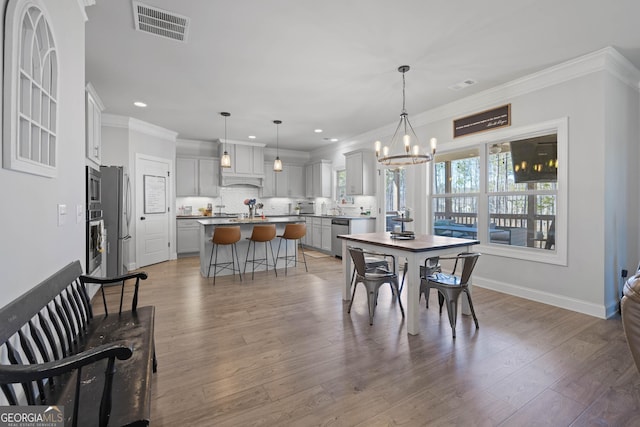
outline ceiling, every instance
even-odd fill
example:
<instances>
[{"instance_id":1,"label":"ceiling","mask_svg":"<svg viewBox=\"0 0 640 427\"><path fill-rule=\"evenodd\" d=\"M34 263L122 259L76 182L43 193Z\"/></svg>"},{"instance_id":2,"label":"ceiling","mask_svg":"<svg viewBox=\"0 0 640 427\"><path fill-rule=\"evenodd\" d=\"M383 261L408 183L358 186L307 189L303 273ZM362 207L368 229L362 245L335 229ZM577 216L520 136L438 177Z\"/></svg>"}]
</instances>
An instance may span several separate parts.
<instances>
[{"instance_id":1,"label":"ceiling","mask_svg":"<svg viewBox=\"0 0 640 427\"><path fill-rule=\"evenodd\" d=\"M340 141L397 122L402 105L402 77L396 68L407 63L412 68L406 75L406 107L410 116L611 45L640 69L640 0L597 0L460 0L456 1L436 0L141 0L145 4L190 18L186 43L135 31L132 0L99 0L87 9L86 40L86 79L95 87L106 108L106 113L128 116L177 132L179 138L211 141L224 137L224 120L218 113L225 111L232 113L227 122L227 139L260 142L276 148L276 127L271 121L279 118L279 148L309 151L329 144L332 137ZM451 90L452 86L470 78L478 82L461 90ZM145 101L147 108L134 107L133 101Z\"/></svg>"}]
</instances>

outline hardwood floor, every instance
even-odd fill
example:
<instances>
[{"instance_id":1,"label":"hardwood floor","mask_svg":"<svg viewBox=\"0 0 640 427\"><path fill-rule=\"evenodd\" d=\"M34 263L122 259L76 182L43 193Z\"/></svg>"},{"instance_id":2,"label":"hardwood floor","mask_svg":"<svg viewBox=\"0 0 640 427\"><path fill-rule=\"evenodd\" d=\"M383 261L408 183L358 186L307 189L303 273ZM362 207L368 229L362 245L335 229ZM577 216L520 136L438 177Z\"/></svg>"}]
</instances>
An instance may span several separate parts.
<instances>
[{"instance_id":1,"label":"hardwood floor","mask_svg":"<svg viewBox=\"0 0 640 427\"><path fill-rule=\"evenodd\" d=\"M369 326L364 286L358 289L351 314L346 313L347 303L341 300L341 261L311 252L308 274L302 266L283 272L256 273L255 280L219 277L214 285L199 275L199 258L186 258L146 267L150 279L142 283L139 305L156 305L155 335L159 368L153 379L152 426L390 426L452 425L511 426L605 426L640 425L640 375L633 364L623 333L620 318L604 320L474 287L474 303L481 327L477 331L469 315L458 318L457 338L453 341L446 313L438 314L436 293L432 292L429 310L421 306L420 336L408 336L398 305L392 302L390 287L381 288L373 326ZM117 298L119 289L109 288L110 297Z\"/></svg>"}]
</instances>

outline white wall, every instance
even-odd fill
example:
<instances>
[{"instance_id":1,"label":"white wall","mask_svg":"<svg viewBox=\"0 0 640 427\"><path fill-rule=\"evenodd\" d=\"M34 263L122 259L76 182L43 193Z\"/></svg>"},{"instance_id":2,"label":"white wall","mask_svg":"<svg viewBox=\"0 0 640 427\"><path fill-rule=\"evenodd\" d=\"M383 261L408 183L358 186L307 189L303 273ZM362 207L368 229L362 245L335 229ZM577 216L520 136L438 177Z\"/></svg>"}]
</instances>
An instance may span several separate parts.
<instances>
[{"instance_id":1,"label":"white wall","mask_svg":"<svg viewBox=\"0 0 640 427\"><path fill-rule=\"evenodd\" d=\"M605 303L609 311L615 311L622 289L621 269L628 269L629 275L633 275L640 259L638 258L639 208L639 188L640 176L637 165L640 153L639 142L640 107L636 90L608 73L605 77L605 100L602 113L605 117L605 131L604 148L605 152L604 221L605 261L604 282L608 284L605 289Z\"/></svg>"},{"instance_id":2,"label":"white wall","mask_svg":"<svg viewBox=\"0 0 640 427\"><path fill-rule=\"evenodd\" d=\"M51 275L72 261L79 260L85 265L85 184L84 89L85 85L84 62L84 15L77 0L60 0L53 2L45 2L59 55L58 150L58 177L51 179L0 168L0 198L3 202L3 207L0 211L1 236L0 249L0 307L4 305ZM66 204L68 213L65 225L57 226L57 204ZM78 223L75 218L76 206L82 206L83 216ZM8 1L2 1L3 12ZM4 33L3 23L0 23L0 29Z\"/></svg>"}]
</instances>

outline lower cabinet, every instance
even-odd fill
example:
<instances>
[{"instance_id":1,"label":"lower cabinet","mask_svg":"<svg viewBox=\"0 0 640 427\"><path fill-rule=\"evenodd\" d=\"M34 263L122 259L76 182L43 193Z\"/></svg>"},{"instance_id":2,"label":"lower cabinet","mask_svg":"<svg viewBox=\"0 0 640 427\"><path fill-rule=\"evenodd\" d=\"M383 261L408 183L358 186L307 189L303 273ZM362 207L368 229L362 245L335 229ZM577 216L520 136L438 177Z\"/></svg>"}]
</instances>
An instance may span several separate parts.
<instances>
[{"instance_id":1,"label":"lower cabinet","mask_svg":"<svg viewBox=\"0 0 640 427\"><path fill-rule=\"evenodd\" d=\"M321 233L322 237L321 244L321 249L324 251L330 252L331 250L332 241L331 219L327 218L321 218Z\"/></svg>"},{"instance_id":2,"label":"lower cabinet","mask_svg":"<svg viewBox=\"0 0 640 427\"><path fill-rule=\"evenodd\" d=\"M200 226L197 220L193 219L177 219L177 254L179 255L190 254L199 252L199 248Z\"/></svg>"},{"instance_id":3,"label":"lower cabinet","mask_svg":"<svg viewBox=\"0 0 640 427\"><path fill-rule=\"evenodd\" d=\"M332 235L331 230L331 218L307 217L307 231L306 238L303 242L307 247L318 250L329 252L331 251L331 239Z\"/></svg>"}]
</instances>

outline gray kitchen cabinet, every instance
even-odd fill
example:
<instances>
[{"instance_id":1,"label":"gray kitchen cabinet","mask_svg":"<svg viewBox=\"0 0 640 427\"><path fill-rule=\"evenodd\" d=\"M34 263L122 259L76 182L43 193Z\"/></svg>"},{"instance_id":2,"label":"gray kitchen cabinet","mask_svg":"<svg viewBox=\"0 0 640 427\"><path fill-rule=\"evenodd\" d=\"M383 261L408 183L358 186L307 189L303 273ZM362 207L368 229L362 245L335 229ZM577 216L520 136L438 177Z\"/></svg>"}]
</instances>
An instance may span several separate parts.
<instances>
[{"instance_id":1,"label":"gray kitchen cabinet","mask_svg":"<svg viewBox=\"0 0 640 427\"><path fill-rule=\"evenodd\" d=\"M288 177L288 193L289 197L305 197L305 178L304 167L300 165L287 165Z\"/></svg>"},{"instance_id":2,"label":"gray kitchen cabinet","mask_svg":"<svg viewBox=\"0 0 640 427\"><path fill-rule=\"evenodd\" d=\"M265 176L261 193L262 197L304 197L304 184L303 166L283 163L283 171L279 172L273 171L273 162L264 162Z\"/></svg>"},{"instance_id":3,"label":"gray kitchen cabinet","mask_svg":"<svg viewBox=\"0 0 640 427\"><path fill-rule=\"evenodd\" d=\"M313 216L307 216L306 219L307 228L306 239L304 239L303 244L307 247L321 251L330 252L332 239L331 218L324 218Z\"/></svg>"},{"instance_id":4,"label":"gray kitchen cabinet","mask_svg":"<svg viewBox=\"0 0 640 427\"><path fill-rule=\"evenodd\" d=\"M101 115L104 107L101 101L92 85L89 82L86 86L85 122L86 140L86 157L98 166L101 166L101 156L102 152L101 141Z\"/></svg>"},{"instance_id":5,"label":"gray kitchen cabinet","mask_svg":"<svg viewBox=\"0 0 640 427\"><path fill-rule=\"evenodd\" d=\"M357 150L345 154L346 178L346 187L347 195L375 195L376 185L376 164L375 155L372 150Z\"/></svg>"},{"instance_id":6,"label":"gray kitchen cabinet","mask_svg":"<svg viewBox=\"0 0 640 427\"><path fill-rule=\"evenodd\" d=\"M314 217L312 220L312 242L311 246L315 248L321 248L322 242L322 227L321 218Z\"/></svg>"},{"instance_id":7,"label":"gray kitchen cabinet","mask_svg":"<svg viewBox=\"0 0 640 427\"><path fill-rule=\"evenodd\" d=\"M178 157L176 160L176 196L202 196L215 197L219 196L219 158Z\"/></svg>"},{"instance_id":8,"label":"gray kitchen cabinet","mask_svg":"<svg viewBox=\"0 0 640 427\"><path fill-rule=\"evenodd\" d=\"M177 219L177 254L181 255L194 253L198 253L200 249L199 245L200 231L200 225L196 219Z\"/></svg>"},{"instance_id":9,"label":"gray kitchen cabinet","mask_svg":"<svg viewBox=\"0 0 640 427\"><path fill-rule=\"evenodd\" d=\"M283 164L283 170L279 172L271 171L275 176L275 193L276 197L290 197L289 190L289 173L290 169L288 165Z\"/></svg>"},{"instance_id":10,"label":"gray kitchen cabinet","mask_svg":"<svg viewBox=\"0 0 640 427\"><path fill-rule=\"evenodd\" d=\"M266 171L272 170L272 166L267 168L264 161L264 144L242 143L220 143L220 156L226 150L231 158L231 168L221 168L221 185L225 186L239 184L247 184L262 187Z\"/></svg>"},{"instance_id":11,"label":"gray kitchen cabinet","mask_svg":"<svg viewBox=\"0 0 640 427\"><path fill-rule=\"evenodd\" d=\"M263 185L261 191L261 197L276 197L276 173L272 170L273 164L269 162L264 162L264 168L265 172L264 176Z\"/></svg>"},{"instance_id":12,"label":"gray kitchen cabinet","mask_svg":"<svg viewBox=\"0 0 640 427\"><path fill-rule=\"evenodd\" d=\"M331 193L332 189L331 184L332 165L330 161L326 160L322 160L305 165L305 197L331 197Z\"/></svg>"},{"instance_id":13,"label":"gray kitchen cabinet","mask_svg":"<svg viewBox=\"0 0 640 427\"><path fill-rule=\"evenodd\" d=\"M321 241L320 248L324 251L330 252L331 250L332 239L331 218L321 218Z\"/></svg>"}]
</instances>

